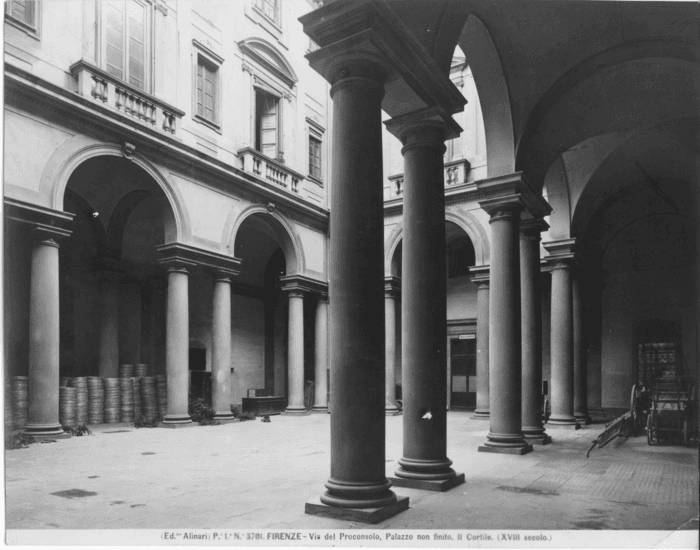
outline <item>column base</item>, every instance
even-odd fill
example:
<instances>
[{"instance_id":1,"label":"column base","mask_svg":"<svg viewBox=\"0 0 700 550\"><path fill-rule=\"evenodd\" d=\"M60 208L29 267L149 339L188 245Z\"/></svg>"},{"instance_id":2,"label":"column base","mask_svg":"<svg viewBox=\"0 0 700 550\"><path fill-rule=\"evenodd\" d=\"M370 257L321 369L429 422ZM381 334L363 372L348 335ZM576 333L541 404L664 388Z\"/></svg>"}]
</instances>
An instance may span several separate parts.
<instances>
[{"instance_id":1,"label":"column base","mask_svg":"<svg viewBox=\"0 0 700 550\"><path fill-rule=\"evenodd\" d=\"M311 410L312 413L320 413L327 414L329 411L327 406L317 406L315 404Z\"/></svg>"},{"instance_id":2,"label":"column base","mask_svg":"<svg viewBox=\"0 0 700 550\"><path fill-rule=\"evenodd\" d=\"M173 414L166 414L162 421L161 427L176 428L193 426L195 425L189 415Z\"/></svg>"},{"instance_id":3,"label":"column base","mask_svg":"<svg viewBox=\"0 0 700 550\"><path fill-rule=\"evenodd\" d=\"M348 508L332 506L322 503L319 496L305 504L305 514L321 516L332 518L371 524L375 524L394 516L409 508L409 497L396 495L396 502L388 505L376 508Z\"/></svg>"},{"instance_id":4,"label":"column base","mask_svg":"<svg viewBox=\"0 0 700 550\"><path fill-rule=\"evenodd\" d=\"M394 487L400 487L439 492L444 492L462 484L465 483L465 473L460 473L449 479L441 480L408 479L394 476L388 478Z\"/></svg>"},{"instance_id":5,"label":"column base","mask_svg":"<svg viewBox=\"0 0 700 550\"><path fill-rule=\"evenodd\" d=\"M214 420L222 421L231 420L235 420L235 419L234 415L230 412L215 412L214 417L213 415Z\"/></svg>"},{"instance_id":6,"label":"column base","mask_svg":"<svg viewBox=\"0 0 700 550\"><path fill-rule=\"evenodd\" d=\"M542 434L524 435L526 442L532 445L546 445L552 443L552 438L548 434L544 433Z\"/></svg>"},{"instance_id":7,"label":"column base","mask_svg":"<svg viewBox=\"0 0 700 550\"><path fill-rule=\"evenodd\" d=\"M575 418L577 422L581 425L588 425L592 423L592 421L591 416L587 413L575 413Z\"/></svg>"},{"instance_id":8,"label":"column base","mask_svg":"<svg viewBox=\"0 0 700 550\"><path fill-rule=\"evenodd\" d=\"M28 424L23 428L23 433L28 436L39 437L59 437L65 433L62 426L59 424Z\"/></svg>"},{"instance_id":9,"label":"column base","mask_svg":"<svg viewBox=\"0 0 700 550\"><path fill-rule=\"evenodd\" d=\"M221 425L227 424L231 424L240 422L240 419L233 417L221 418L217 418L215 415L214 420L218 421Z\"/></svg>"},{"instance_id":10,"label":"column base","mask_svg":"<svg viewBox=\"0 0 700 550\"><path fill-rule=\"evenodd\" d=\"M578 430L581 427L578 423L575 418L553 418L551 416L547 423L551 427L562 428L566 428L574 430Z\"/></svg>"},{"instance_id":11,"label":"column base","mask_svg":"<svg viewBox=\"0 0 700 550\"><path fill-rule=\"evenodd\" d=\"M49 440L68 439L72 437L71 433L63 432L56 435L39 435L31 434L31 436L35 441L39 442ZM30 435L25 432L24 435Z\"/></svg>"},{"instance_id":12,"label":"column base","mask_svg":"<svg viewBox=\"0 0 700 550\"><path fill-rule=\"evenodd\" d=\"M488 444L490 443L486 443L478 448L478 452L483 452L496 453L518 455L523 455L532 452L533 448L531 444L525 443L521 446L493 446Z\"/></svg>"},{"instance_id":13,"label":"column base","mask_svg":"<svg viewBox=\"0 0 700 550\"><path fill-rule=\"evenodd\" d=\"M311 414L312 413L308 410L304 408L291 408L287 407L281 414L285 416L302 416Z\"/></svg>"}]
</instances>

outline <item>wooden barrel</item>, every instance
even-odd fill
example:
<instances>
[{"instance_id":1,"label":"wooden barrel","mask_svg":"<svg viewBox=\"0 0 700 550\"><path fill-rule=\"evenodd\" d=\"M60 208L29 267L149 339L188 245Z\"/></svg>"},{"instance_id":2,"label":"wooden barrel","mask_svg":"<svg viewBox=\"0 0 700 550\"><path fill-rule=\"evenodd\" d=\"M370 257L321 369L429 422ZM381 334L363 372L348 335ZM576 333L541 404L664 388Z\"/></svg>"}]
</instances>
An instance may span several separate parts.
<instances>
[{"instance_id":1,"label":"wooden barrel","mask_svg":"<svg viewBox=\"0 0 700 550\"><path fill-rule=\"evenodd\" d=\"M60 386L59 389L59 423L64 427L75 427L77 424L77 392L76 388Z\"/></svg>"},{"instance_id":2,"label":"wooden barrel","mask_svg":"<svg viewBox=\"0 0 700 550\"><path fill-rule=\"evenodd\" d=\"M141 399L141 412L143 417L147 420L151 421L158 418L158 410L156 386L156 382L154 377L144 377L140 379Z\"/></svg>"},{"instance_id":3,"label":"wooden barrel","mask_svg":"<svg viewBox=\"0 0 700 550\"><path fill-rule=\"evenodd\" d=\"M132 376L127 378L121 378L121 422L128 422L130 423L134 421L134 391L133 380Z\"/></svg>"},{"instance_id":4,"label":"wooden barrel","mask_svg":"<svg viewBox=\"0 0 700 550\"><path fill-rule=\"evenodd\" d=\"M63 376L59 378L59 386L62 387L69 387L71 378Z\"/></svg>"},{"instance_id":5,"label":"wooden barrel","mask_svg":"<svg viewBox=\"0 0 700 550\"><path fill-rule=\"evenodd\" d=\"M87 377L88 393L88 424L100 424L104 423L104 398L105 394L104 389L104 380L100 377Z\"/></svg>"},{"instance_id":6,"label":"wooden barrel","mask_svg":"<svg viewBox=\"0 0 700 550\"><path fill-rule=\"evenodd\" d=\"M147 377L148 375L148 365L146 364L135 364L135 372L134 376L138 377L139 378Z\"/></svg>"},{"instance_id":7,"label":"wooden barrel","mask_svg":"<svg viewBox=\"0 0 700 550\"><path fill-rule=\"evenodd\" d=\"M69 387L72 387L76 389L76 420L78 425L87 425L89 420L89 394L87 377L75 377L70 380Z\"/></svg>"},{"instance_id":8,"label":"wooden barrel","mask_svg":"<svg viewBox=\"0 0 700 550\"><path fill-rule=\"evenodd\" d=\"M159 418L163 418L167 413L167 377L164 375L156 375L156 386L157 396L158 414Z\"/></svg>"},{"instance_id":9,"label":"wooden barrel","mask_svg":"<svg viewBox=\"0 0 700 550\"><path fill-rule=\"evenodd\" d=\"M28 376L14 376L12 379L12 389L11 387L12 397L13 422L15 429L23 429L26 425L28 421Z\"/></svg>"},{"instance_id":10,"label":"wooden barrel","mask_svg":"<svg viewBox=\"0 0 700 550\"><path fill-rule=\"evenodd\" d=\"M136 420L140 419L142 415L141 400L141 378L135 377L131 379L133 388L133 397L134 419Z\"/></svg>"},{"instance_id":11,"label":"wooden barrel","mask_svg":"<svg viewBox=\"0 0 700 550\"><path fill-rule=\"evenodd\" d=\"M104 378L105 387L104 410L104 419L105 423L119 423L121 420L121 387L119 378Z\"/></svg>"},{"instance_id":12,"label":"wooden barrel","mask_svg":"<svg viewBox=\"0 0 700 550\"><path fill-rule=\"evenodd\" d=\"M119 367L119 378L130 378L134 376L134 365L132 364L120 364Z\"/></svg>"}]
</instances>

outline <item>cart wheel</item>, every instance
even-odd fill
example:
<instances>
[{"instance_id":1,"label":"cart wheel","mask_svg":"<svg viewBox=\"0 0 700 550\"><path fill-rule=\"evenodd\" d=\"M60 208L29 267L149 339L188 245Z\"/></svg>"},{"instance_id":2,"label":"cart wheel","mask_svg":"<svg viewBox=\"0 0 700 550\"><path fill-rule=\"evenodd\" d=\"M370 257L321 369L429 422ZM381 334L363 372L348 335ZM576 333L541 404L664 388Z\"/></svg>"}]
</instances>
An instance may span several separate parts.
<instances>
[{"instance_id":1,"label":"cart wheel","mask_svg":"<svg viewBox=\"0 0 700 550\"><path fill-rule=\"evenodd\" d=\"M653 444L655 440L655 430L656 426L655 425L656 420L655 415L655 411L652 409L649 413L647 420L647 441L649 445Z\"/></svg>"}]
</instances>

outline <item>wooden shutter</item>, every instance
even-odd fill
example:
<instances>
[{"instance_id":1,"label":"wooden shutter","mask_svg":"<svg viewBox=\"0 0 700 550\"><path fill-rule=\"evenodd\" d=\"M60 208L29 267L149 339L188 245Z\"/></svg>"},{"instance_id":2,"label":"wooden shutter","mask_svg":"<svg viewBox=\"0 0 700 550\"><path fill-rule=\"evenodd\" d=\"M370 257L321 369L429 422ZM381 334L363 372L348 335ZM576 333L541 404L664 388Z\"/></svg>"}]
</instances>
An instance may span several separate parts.
<instances>
[{"instance_id":1,"label":"wooden shutter","mask_svg":"<svg viewBox=\"0 0 700 550\"><path fill-rule=\"evenodd\" d=\"M204 91L204 118L212 122L216 122L215 118L216 84L216 76L215 71L210 67L204 64L203 69Z\"/></svg>"},{"instance_id":2,"label":"wooden shutter","mask_svg":"<svg viewBox=\"0 0 700 550\"><path fill-rule=\"evenodd\" d=\"M145 89L145 51L146 47L145 38L146 15L144 6L131 0L126 3L126 10L128 29L128 82L132 85L139 89Z\"/></svg>"},{"instance_id":3,"label":"wooden shutter","mask_svg":"<svg viewBox=\"0 0 700 550\"><path fill-rule=\"evenodd\" d=\"M22 22L31 27L36 27L36 0L9 0L5 5L5 11L11 15L15 19Z\"/></svg>"},{"instance_id":4,"label":"wooden shutter","mask_svg":"<svg viewBox=\"0 0 700 550\"><path fill-rule=\"evenodd\" d=\"M199 58L197 64L196 89L196 112L198 116L204 116L204 68Z\"/></svg>"},{"instance_id":5,"label":"wooden shutter","mask_svg":"<svg viewBox=\"0 0 700 550\"><path fill-rule=\"evenodd\" d=\"M124 20L121 2L105 2L103 6L105 11L106 56L106 69L108 73L120 79L124 79Z\"/></svg>"},{"instance_id":6,"label":"wooden shutter","mask_svg":"<svg viewBox=\"0 0 700 550\"><path fill-rule=\"evenodd\" d=\"M270 94L260 93L258 97L263 101L261 121L260 125L261 131L261 152L265 155L273 159L277 157L278 120L278 99Z\"/></svg>"}]
</instances>

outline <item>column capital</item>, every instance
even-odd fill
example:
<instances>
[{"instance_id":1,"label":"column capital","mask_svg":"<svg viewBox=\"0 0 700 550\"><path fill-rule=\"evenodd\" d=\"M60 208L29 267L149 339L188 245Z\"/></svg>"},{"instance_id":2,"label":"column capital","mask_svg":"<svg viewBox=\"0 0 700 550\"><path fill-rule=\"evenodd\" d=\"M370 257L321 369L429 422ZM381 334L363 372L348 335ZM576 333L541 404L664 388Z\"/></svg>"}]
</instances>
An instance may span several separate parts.
<instances>
[{"instance_id":1,"label":"column capital","mask_svg":"<svg viewBox=\"0 0 700 550\"><path fill-rule=\"evenodd\" d=\"M279 278L282 285L282 292L292 292L313 293L326 294L328 291L328 282L318 280L302 275L287 275Z\"/></svg>"},{"instance_id":2,"label":"column capital","mask_svg":"<svg viewBox=\"0 0 700 550\"><path fill-rule=\"evenodd\" d=\"M444 154L444 143L446 139L451 139L459 136L462 129L451 116L438 106L434 106L395 117L385 122L386 129L403 143L402 155L408 148L417 147L437 148Z\"/></svg>"},{"instance_id":3,"label":"column capital","mask_svg":"<svg viewBox=\"0 0 700 550\"><path fill-rule=\"evenodd\" d=\"M551 270L561 268L571 268L575 262L576 252L576 239L561 239L563 240L550 241L543 243L544 248L548 251L549 255L545 258Z\"/></svg>"},{"instance_id":4,"label":"column capital","mask_svg":"<svg viewBox=\"0 0 700 550\"><path fill-rule=\"evenodd\" d=\"M470 266L469 271L471 275L470 280L479 286L488 286L490 283L490 265L483 265L481 266Z\"/></svg>"},{"instance_id":5,"label":"column capital","mask_svg":"<svg viewBox=\"0 0 700 550\"><path fill-rule=\"evenodd\" d=\"M552 209L548 202L543 198L541 192L530 185L521 171L516 173L485 179L476 182L477 189L484 194L484 198L478 203L492 218L501 215L506 212L526 211L529 215L524 217L542 218L550 214Z\"/></svg>"},{"instance_id":6,"label":"column capital","mask_svg":"<svg viewBox=\"0 0 700 550\"><path fill-rule=\"evenodd\" d=\"M329 303L329 297L327 293L320 293L318 296L318 302L319 304L322 303L326 304Z\"/></svg>"},{"instance_id":7,"label":"column capital","mask_svg":"<svg viewBox=\"0 0 700 550\"><path fill-rule=\"evenodd\" d=\"M440 105L449 113L461 112L466 101L455 84L451 82L418 39L408 31L398 15L382 2L363 2L330 2L299 18L305 33L321 47L307 56L311 67L333 84L343 78L342 71L352 64L372 63L384 73L379 79L381 83L388 83L382 109L392 117L405 113L405 105Z\"/></svg>"},{"instance_id":8,"label":"column capital","mask_svg":"<svg viewBox=\"0 0 700 550\"><path fill-rule=\"evenodd\" d=\"M198 265L211 272L225 271L232 276L238 275L241 261L240 259L180 243L174 242L157 246L156 249L161 256L157 263L166 266L168 270L179 269L187 269Z\"/></svg>"},{"instance_id":9,"label":"column capital","mask_svg":"<svg viewBox=\"0 0 700 550\"><path fill-rule=\"evenodd\" d=\"M71 235L71 230L74 214L56 210L9 198L4 198L4 214L5 218L21 224L33 238L40 242L44 242L53 241L57 247L57 240Z\"/></svg>"},{"instance_id":10,"label":"column capital","mask_svg":"<svg viewBox=\"0 0 700 550\"><path fill-rule=\"evenodd\" d=\"M401 279L395 276L386 276L384 290L385 288L385 298L396 298L400 296L401 292Z\"/></svg>"},{"instance_id":11,"label":"column capital","mask_svg":"<svg viewBox=\"0 0 700 550\"><path fill-rule=\"evenodd\" d=\"M549 225L541 218L529 218L525 219L522 219L520 223L520 236L521 240L526 239L533 239L539 241L541 237L541 233L546 231L549 229Z\"/></svg>"}]
</instances>

